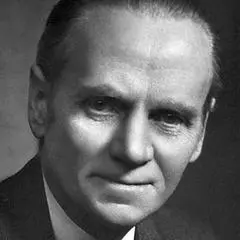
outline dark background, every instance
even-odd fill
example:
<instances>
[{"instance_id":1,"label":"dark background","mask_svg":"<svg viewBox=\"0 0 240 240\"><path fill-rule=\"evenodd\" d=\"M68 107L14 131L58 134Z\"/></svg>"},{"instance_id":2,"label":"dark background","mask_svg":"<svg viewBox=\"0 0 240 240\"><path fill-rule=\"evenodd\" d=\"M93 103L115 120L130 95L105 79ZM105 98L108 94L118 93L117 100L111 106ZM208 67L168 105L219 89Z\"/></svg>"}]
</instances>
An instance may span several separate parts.
<instances>
[{"instance_id":1,"label":"dark background","mask_svg":"<svg viewBox=\"0 0 240 240\"><path fill-rule=\"evenodd\" d=\"M218 109L210 116L208 128L202 155L196 163L189 165L179 186L169 203L187 211L193 215L210 222L214 230L222 239L231 240L240 239L240 174L240 137L240 61L239 57L240 47L240 27L237 18L240 13L240 7L235 0L195 0L202 8L204 13L208 15L209 20L213 25L219 39L221 66L221 77L224 84L224 89L218 102ZM19 170L36 152L36 143L31 134L27 121L27 95L29 68L34 61L37 43L43 28L44 23L49 12L56 0L0 0L0 180Z\"/></svg>"}]
</instances>

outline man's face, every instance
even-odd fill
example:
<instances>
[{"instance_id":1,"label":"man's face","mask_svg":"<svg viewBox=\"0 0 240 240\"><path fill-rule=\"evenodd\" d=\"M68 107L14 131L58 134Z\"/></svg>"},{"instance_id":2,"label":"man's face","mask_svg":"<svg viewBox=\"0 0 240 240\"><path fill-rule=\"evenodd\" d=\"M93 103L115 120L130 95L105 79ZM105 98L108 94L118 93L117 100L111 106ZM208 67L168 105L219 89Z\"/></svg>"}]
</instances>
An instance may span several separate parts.
<instances>
[{"instance_id":1,"label":"man's face","mask_svg":"<svg viewBox=\"0 0 240 240\"><path fill-rule=\"evenodd\" d=\"M88 21L84 34L74 26L69 36L73 46L64 69L51 107L55 119L47 129L44 136L45 140L42 153L43 167L48 184L60 203L62 195L82 213L87 213L95 220L118 225L133 225L158 209L172 193L178 183L187 164L197 158L200 152L204 133L203 106L210 86L211 66L210 46L202 29L189 20L152 19L147 17L139 16L124 10L102 10L89 12Z\"/></svg>"}]
</instances>

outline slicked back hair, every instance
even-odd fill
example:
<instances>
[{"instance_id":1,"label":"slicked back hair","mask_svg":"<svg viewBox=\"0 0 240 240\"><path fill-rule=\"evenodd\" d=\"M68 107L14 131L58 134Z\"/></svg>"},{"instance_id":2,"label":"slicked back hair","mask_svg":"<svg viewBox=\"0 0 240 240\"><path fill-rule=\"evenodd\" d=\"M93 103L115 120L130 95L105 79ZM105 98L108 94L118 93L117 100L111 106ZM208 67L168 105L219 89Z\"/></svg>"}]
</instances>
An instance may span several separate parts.
<instances>
[{"instance_id":1,"label":"slicked back hair","mask_svg":"<svg viewBox=\"0 0 240 240\"><path fill-rule=\"evenodd\" d=\"M218 65L216 45L216 40L213 32L209 25L200 14L196 6L191 5L184 0L60 0L54 7L48 18L44 31L39 42L36 60L36 64L38 65L47 81L54 85L61 74L61 70L64 69L64 65L67 61L67 46L61 47L68 37L69 32L72 26L84 16L87 10L99 7L108 7L128 9L130 11L136 12L155 18L184 19L189 19L202 27L208 38L211 47L212 63L212 82L209 93L207 97L203 111L204 111L204 116L211 108L211 99L216 98L221 87L221 82L218 73Z\"/></svg>"}]
</instances>

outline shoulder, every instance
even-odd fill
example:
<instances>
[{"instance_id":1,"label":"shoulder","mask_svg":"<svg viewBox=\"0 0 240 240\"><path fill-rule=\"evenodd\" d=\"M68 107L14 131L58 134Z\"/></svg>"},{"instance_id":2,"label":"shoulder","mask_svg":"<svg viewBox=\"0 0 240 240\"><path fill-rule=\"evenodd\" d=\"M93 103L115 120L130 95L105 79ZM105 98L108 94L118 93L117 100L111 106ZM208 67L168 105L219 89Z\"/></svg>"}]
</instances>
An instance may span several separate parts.
<instances>
[{"instance_id":1,"label":"shoulder","mask_svg":"<svg viewBox=\"0 0 240 240\"><path fill-rule=\"evenodd\" d=\"M44 190L42 178L41 167L39 160L35 158L30 161L18 172L12 176L4 180L0 184L0 239L12 239L16 240L21 239L32 239L26 235L34 231L39 224L39 221L43 219L46 223L47 209L44 198Z\"/></svg>"},{"instance_id":2,"label":"shoulder","mask_svg":"<svg viewBox=\"0 0 240 240\"><path fill-rule=\"evenodd\" d=\"M35 185L39 180L41 177L41 170L40 163L38 159L34 158L25 165L20 171L13 175L0 182L0 211L1 213L13 206L12 205L18 203L14 200L21 198L22 195L32 188L33 184Z\"/></svg>"},{"instance_id":3,"label":"shoulder","mask_svg":"<svg viewBox=\"0 0 240 240\"><path fill-rule=\"evenodd\" d=\"M24 182L25 174L22 169L19 172L7 178L0 183L0 238L1 240L6 239L18 239L17 237L13 237L13 221L15 218L15 213L14 215L15 210L19 208L18 196L22 195L20 194L23 182Z\"/></svg>"},{"instance_id":4,"label":"shoulder","mask_svg":"<svg viewBox=\"0 0 240 240\"><path fill-rule=\"evenodd\" d=\"M212 230L207 223L204 222L189 215L185 212L175 208L163 207L152 217L156 228L164 237L164 239L169 240L177 239L180 240L215 240L217 239L214 234Z\"/></svg>"}]
</instances>

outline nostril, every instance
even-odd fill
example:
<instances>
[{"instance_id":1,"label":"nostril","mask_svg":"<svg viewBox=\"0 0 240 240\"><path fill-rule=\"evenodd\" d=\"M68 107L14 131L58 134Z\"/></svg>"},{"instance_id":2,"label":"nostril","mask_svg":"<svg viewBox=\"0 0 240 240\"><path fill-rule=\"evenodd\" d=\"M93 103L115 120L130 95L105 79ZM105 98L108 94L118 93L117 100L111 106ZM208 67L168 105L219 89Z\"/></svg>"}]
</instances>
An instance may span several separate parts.
<instances>
[{"instance_id":1,"label":"nostril","mask_svg":"<svg viewBox=\"0 0 240 240\"><path fill-rule=\"evenodd\" d=\"M148 162L152 159L152 148L150 147L147 148L143 146L141 148L137 148L137 147L133 145L131 146L127 145L129 146L124 145L124 143L120 141L115 141L111 143L110 150L110 155L111 159L128 168L135 168Z\"/></svg>"},{"instance_id":2,"label":"nostril","mask_svg":"<svg viewBox=\"0 0 240 240\"><path fill-rule=\"evenodd\" d=\"M153 151L151 147L149 146L140 146L142 147L128 149L127 154L129 158L130 161L135 162L135 163L140 165L144 164L149 161L153 158Z\"/></svg>"},{"instance_id":3,"label":"nostril","mask_svg":"<svg viewBox=\"0 0 240 240\"><path fill-rule=\"evenodd\" d=\"M143 161L146 155L145 153L146 151L143 146L137 145L138 144L133 144L128 147L127 146L126 153L128 156L128 157L132 159L132 161L136 161L139 162Z\"/></svg>"}]
</instances>

